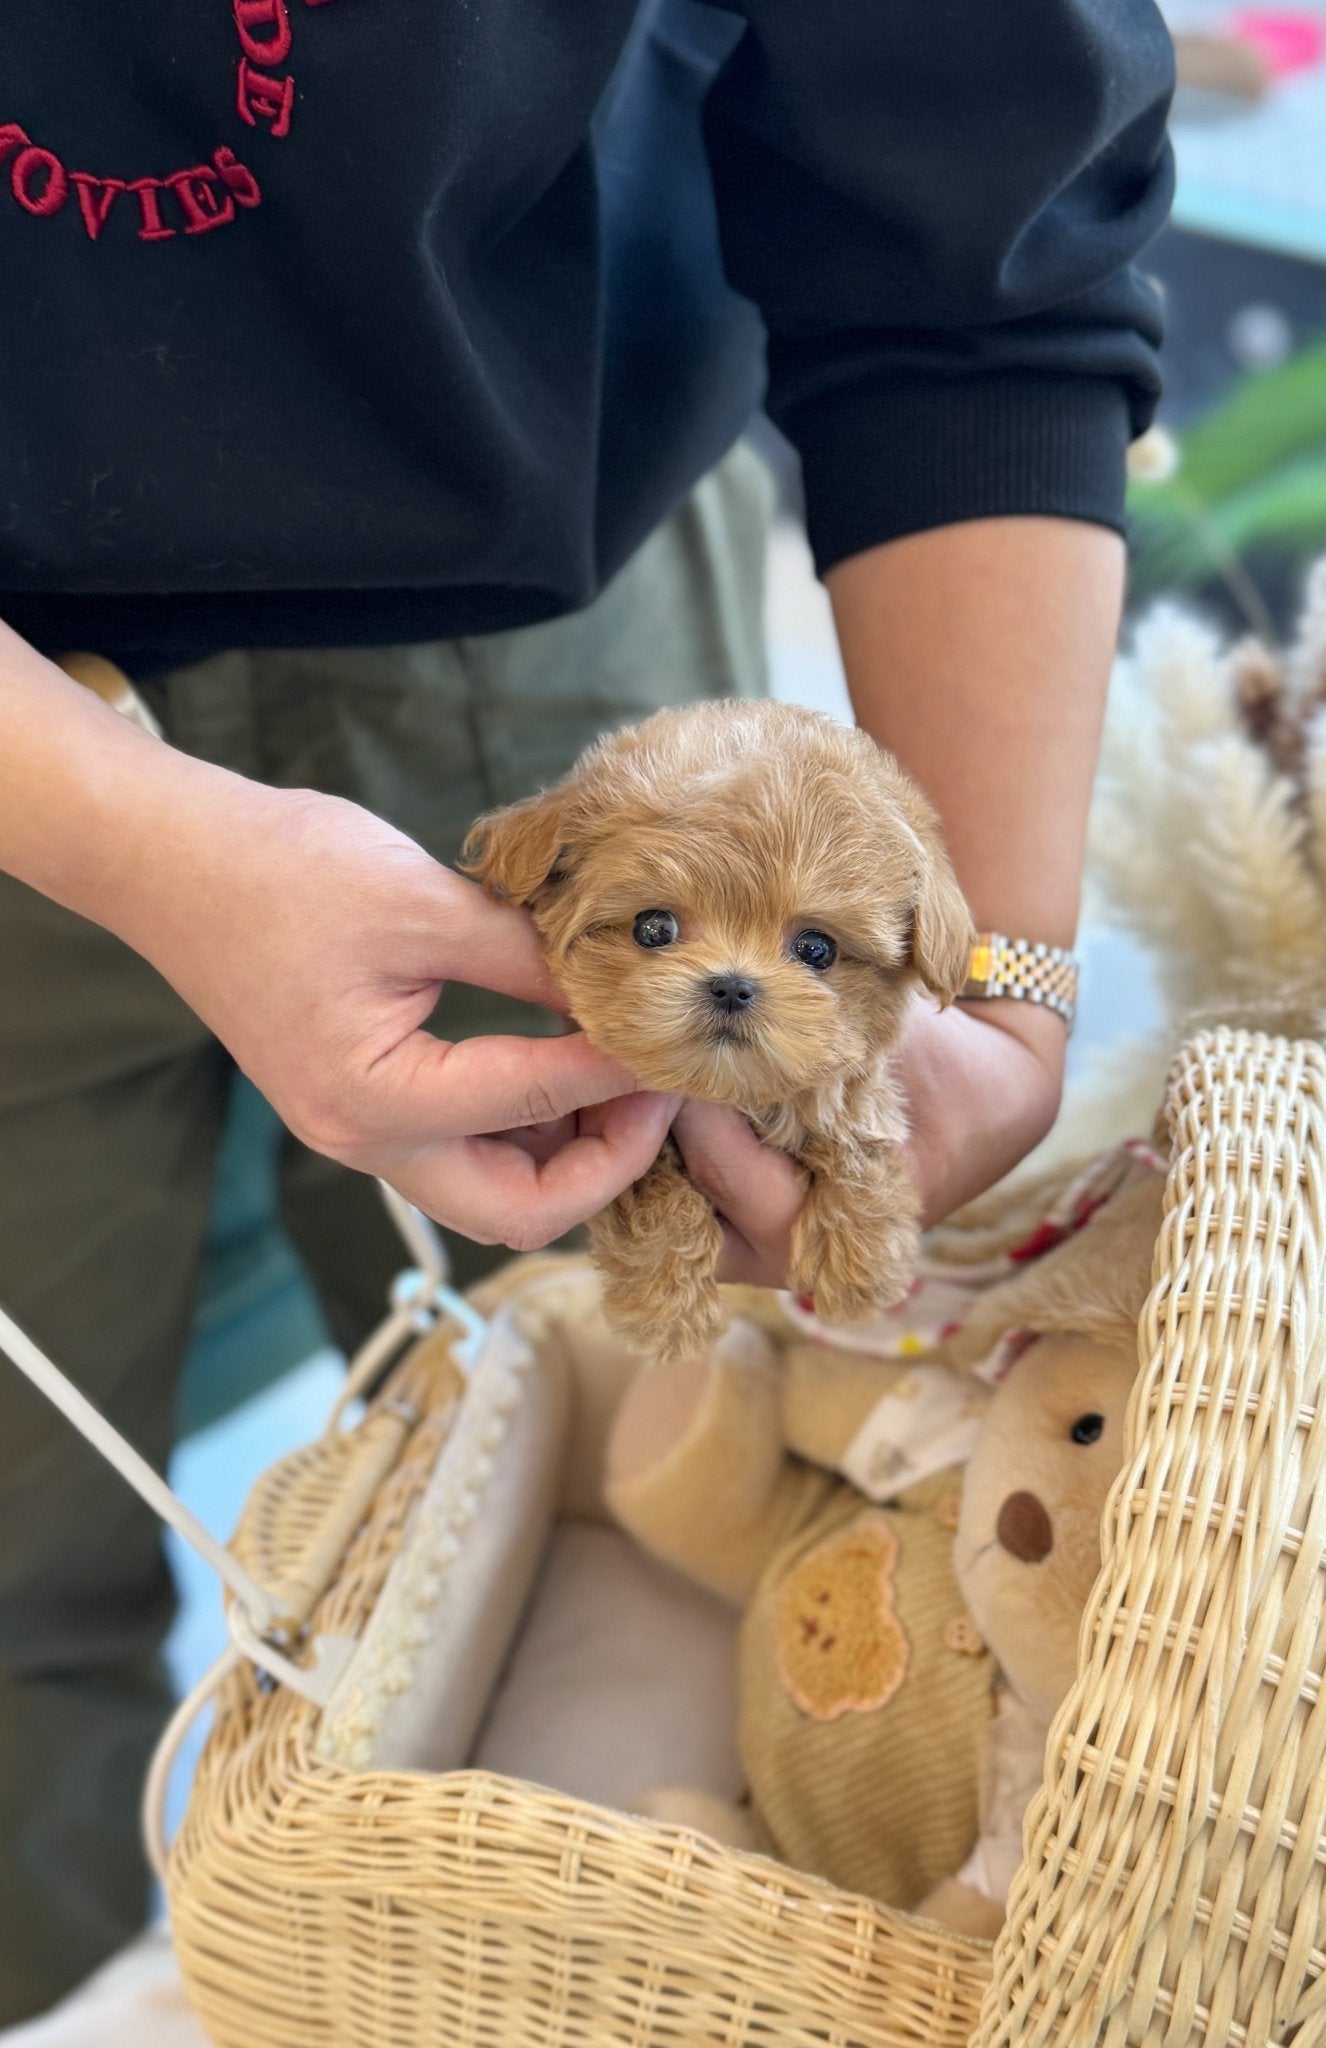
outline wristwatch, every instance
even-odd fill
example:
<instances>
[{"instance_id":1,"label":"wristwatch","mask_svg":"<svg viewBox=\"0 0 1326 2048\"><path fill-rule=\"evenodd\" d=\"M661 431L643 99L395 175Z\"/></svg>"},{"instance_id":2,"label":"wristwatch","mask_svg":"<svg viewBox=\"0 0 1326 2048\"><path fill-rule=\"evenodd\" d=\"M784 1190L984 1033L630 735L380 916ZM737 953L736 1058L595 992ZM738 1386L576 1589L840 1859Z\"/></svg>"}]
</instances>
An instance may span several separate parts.
<instances>
[{"instance_id":1,"label":"wristwatch","mask_svg":"<svg viewBox=\"0 0 1326 2048\"><path fill-rule=\"evenodd\" d=\"M967 982L960 992L959 1000L989 1000L1006 998L1028 1001L1054 1011L1071 1030L1075 1014L1080 966L1075 956L1062 948L1023 939L1011 939L998 932L980 932L972 949Z\"/></svg>"}]
</instances>

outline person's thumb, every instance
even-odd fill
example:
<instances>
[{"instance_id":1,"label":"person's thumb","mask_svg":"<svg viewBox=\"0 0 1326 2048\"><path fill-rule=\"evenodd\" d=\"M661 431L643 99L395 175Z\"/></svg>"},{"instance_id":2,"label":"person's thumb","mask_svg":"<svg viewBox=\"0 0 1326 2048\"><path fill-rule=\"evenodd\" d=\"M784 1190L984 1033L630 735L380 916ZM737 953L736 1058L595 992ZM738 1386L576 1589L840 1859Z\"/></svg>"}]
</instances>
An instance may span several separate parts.
<instances>
[{"instance_id":1,"label":"person's thumb","mask_svg":"<svg viewBox=\"0 0 1326 2048\"><path fill-rule=\"evenodd\" d=\"M476 884L443 867L435 870L441 910L438 926L440 942L436 968L437 978L481 987L563 1012L568 1008L550 974L536 927L527 909L494 901Z\"/></svg>"},{"instance_id":2,"label":"person's thumb","mask_svg":"<svg viewBox=\"0 0 1326 2048\"><path fill-rule=\"evenodd\" d=\"M418 1030L378 1060L370 1072L370 1100L364 1105L382 1142L424 1145L442 1138L488 1134L552 1121L588 1106L636 1092L641 1085L630 1071L598 1051L580 1032L543 1040L508 1036L479 1037L451 1043Z\"/></svg>"}]
</instances>

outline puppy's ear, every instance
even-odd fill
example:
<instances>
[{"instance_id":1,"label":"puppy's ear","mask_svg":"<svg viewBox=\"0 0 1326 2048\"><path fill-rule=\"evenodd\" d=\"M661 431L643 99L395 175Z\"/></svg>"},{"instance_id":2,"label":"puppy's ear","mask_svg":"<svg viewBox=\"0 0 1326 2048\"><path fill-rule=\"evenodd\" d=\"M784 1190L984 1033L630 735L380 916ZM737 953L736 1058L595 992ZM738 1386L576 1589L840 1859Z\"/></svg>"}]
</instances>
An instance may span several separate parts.
<instances>
[{"instance_id":1,"label":"puppy's ear","mask_svg":"<svg viewBox=\"0 0 1326 2048\"><path fill-rule=\"evenodd\" d=\"M474 876L491 894L516 905L530 902L543 888L556 881L568 853L563 841L566 805L564 790L555 789L479 817L470 830L462 847L461 870Z\"/></svg>"},{"instance_id":2,"label":"puppy's ear","mask_svg":"<svg viewBox=\"0 0 1326 2048\"><path fill-rule=\"evenodd\" d=\"M911 949L913 965L926 987L946 1006L957 996L968 977L974 933L971 916L943 847L932 841L924 846L924 857L919 872L912 916Z\"/></svg>"}]
</instances>

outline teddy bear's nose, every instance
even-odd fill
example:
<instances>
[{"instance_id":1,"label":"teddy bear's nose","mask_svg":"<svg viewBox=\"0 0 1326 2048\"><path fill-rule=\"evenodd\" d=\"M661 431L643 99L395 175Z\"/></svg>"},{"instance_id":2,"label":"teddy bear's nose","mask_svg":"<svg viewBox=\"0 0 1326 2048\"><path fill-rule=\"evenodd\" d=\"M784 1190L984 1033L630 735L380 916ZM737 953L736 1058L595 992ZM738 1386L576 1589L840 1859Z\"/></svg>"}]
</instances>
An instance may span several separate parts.
<instances>
[{"instance_id":1,"label":"teddy bear's nose","mask_svg":"<svg viewBox=\"0 0 1326 2048\"><path fill-rule=\"evenodd\" d=\"M1049 1514L1037 1496L1028 1491L1017 1491L1006 1497L999 1511L996 1526L996 1535L999 1542L1010 1554L1021 1561L1034 1563L1042 1561L1051 1553L1053 1546L1053 1530Z\"/></svg>"}]
</instances>

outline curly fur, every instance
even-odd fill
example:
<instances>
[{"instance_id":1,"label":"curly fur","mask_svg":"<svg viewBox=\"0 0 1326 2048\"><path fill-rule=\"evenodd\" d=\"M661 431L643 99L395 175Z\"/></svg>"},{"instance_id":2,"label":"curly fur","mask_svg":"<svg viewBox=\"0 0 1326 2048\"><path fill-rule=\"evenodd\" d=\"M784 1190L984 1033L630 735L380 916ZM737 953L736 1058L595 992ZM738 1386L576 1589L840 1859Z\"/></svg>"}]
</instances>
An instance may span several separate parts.
<instances>
[{"instance_id":1,"label":"curly fur","mask_svg":"<svg viewBox=\"0 0 1326 2048\"><path fill-rule=\"evenodd\" d=\"M586 1034L654 1088L735 1107L804 1169L808 1195L793 1236L793 1282L829 1321L849 1321L904 1292L915 1266L920 1210L900 1157L906 1124L890 1061L916 983L948 1003L967 975L972 926L929 807L891 759L863 734L811 711L767 702L721 702L668 711L598 742L556 788L478 820L467 842L465 864L494 895L531 907L556 981ZM727 1320L714 1278L723 1232L670 1144L645 1176L590 1227L608 1312L616 1328L659 1356L682 1357L704 1350ZM751 1010L735 1021L717 1019L705 989L715 974L743 975L759 986ZM833 966L818 974L792 955L789 942L806 927L828 932L840 948ZM679 922L676 943L643 950L631 935L638 913L667 909Z\"/></svg>"},{"instance_id":2,"label":"curly fur","mask_svg":"<svg viewBox=\"0 0 1326 2048\"><path fill-rule=\"evenodd\" d=\"M1034 1157L1033 1167L1072 1158L1149 1128L1176 1044L1193 1029L1216 1021L1311 1038L1326 1033L1326 561L1323 557L1311 573L1298 629L1288 649L1267 648L1253 639L1226 645L1212 629L1171 602L1158 606L1139 624L1131 652L1115 669L1090 838L1087 896L1093 917L1132 931L1150 954L1165 1015L1156 1033L1091 1055L1055 1131Z\"/></svg>"}]
</instances>

